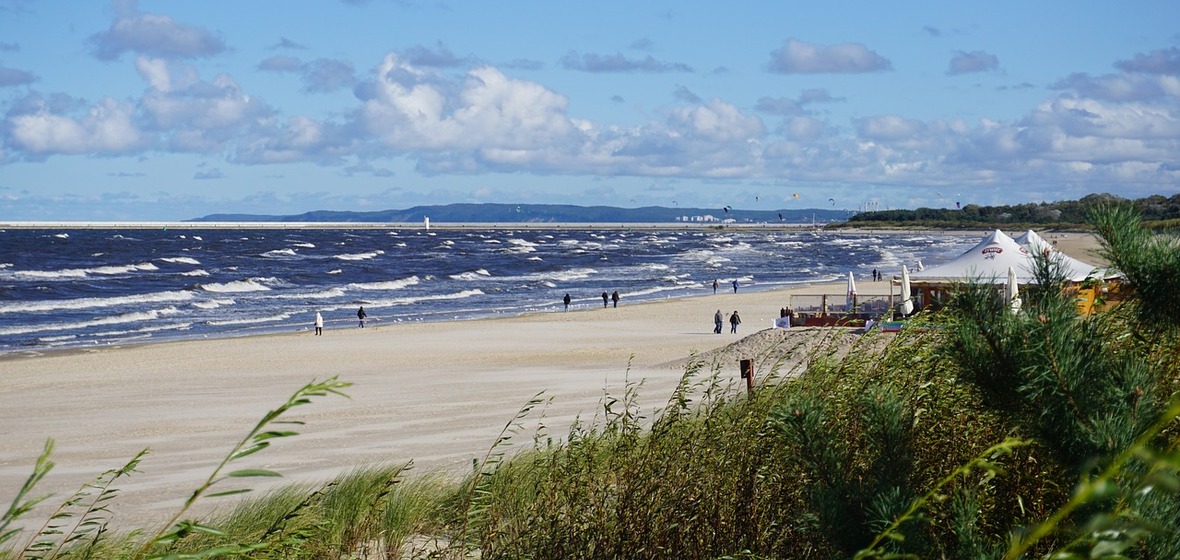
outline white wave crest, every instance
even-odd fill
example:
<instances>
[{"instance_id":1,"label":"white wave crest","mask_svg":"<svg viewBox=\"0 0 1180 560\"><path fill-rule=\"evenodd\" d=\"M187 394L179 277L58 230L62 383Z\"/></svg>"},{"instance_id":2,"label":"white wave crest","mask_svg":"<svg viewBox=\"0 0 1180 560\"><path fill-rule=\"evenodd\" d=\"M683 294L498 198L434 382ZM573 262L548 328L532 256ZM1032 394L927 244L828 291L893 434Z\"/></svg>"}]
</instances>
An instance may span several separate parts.
<instances>
[{"instance_id":1,"label":"white wave crest","mask_svg":"<svg viewBox=\"0 0 1180 560\"><path fill-rule=\"evenodd\" d=\"M151 303L182 302L191 300L195 297L192 292L184 291L161 292L104 298L83 298L67 300L47 300L6 303L0 302L0 314L22 312L45 312L67 310L76 310Z\"/></svg>"},{"instance_id":2,"label":"white wave crest","mask_svg":"<svg viewBox=\"0 0 1180 560\"><path fill-rule=\"evenodd\" d=\"M371 252L364 253L346 254L334 255L333 258L348 261L356 261L372 259L384 253L384 251L379 250Z\"/></svg>"},{"instance_id":3,"label":"white wave crest","mask_svg":"<svg viewBox=\"0 0 1180 560\"><path fill-rule=\"evenodd\" d=\"M270 258L281 257L296 256L295 250L291 249L277 249L262 253L261 256Z\"/></svg>"},{"instance_id":4,"label":"white wave crest","mask_svg":"<svg viewBox=\"0 0 1180 560\"><path fill-rule=\"evenodd\" d=\"M42 271L28 270L12 271L12 276L18 279L25 278L31 279L50 280L62 278L83 278L93 275L104 275L109 276L125 274L142 271L156 271L160 269L152 263L138 263L140 264L116 265L77 269L65 269L53 271Z\"/></svg>"},{"instance_id":5,"label":"white wave crest","mask_svg":"<svg viewBox=\"0 0 1180 560\"><path fill-rule=\"evenodd\" d=\"M260 278L252 278L245 280L235 281L224 283L219 283L203 284L199 285L200 289L210 292L219 293L227 293L250 292L268 291L272 289L261 282L269 280Z\"/></svg>"},{"instance_id":6,"label":"white wave crest","mask_svg":"<svg viewBox=\"0 0 1180 560\"><path fill-rule=\"evenodd\" d=\"M180 312L174 306L161 309L141 311L99 318L86 321L67 323L49 323L14 325L7 328L0 328L0 336L82 329L99 326L123 324L155 320L163 317L175 315Z\"/></svg>"},{"instance_id":7,"label":"white wave crest","mask_svg":"<svg viewBox=\"0 0 1180 560\"><path fill-rule=\"evenodd\" d=\"M190 257L172 257L168 258L162 258L158 260L165 262L183 264L198 265L202 264L198 261Z\"/></svg>"},{"instance_id":8,"label":"white wave crest","mask_svg":"<svg viewBox=\"0 0 1180 560\"><path fill-rule=\"evenodd\" d=\"M420 279L417 275L402 279L384 282L362 283L355 283L347 285L349 289L378 291L389 290L397 290L420 283Z\"/></svg>"},{"instance_id":9,"label":"white wave crest","mask_svg":"<svg viewBox=\"0 0 1180 560\"><path fill-rule=\"evenodd\" d=\"M255 317L235 319L215 321L206 321L209 326L224 326L233 325L252 324L267 323L286 320L291 317L291 313L282 313L274 315L262 317Z\"/></svg>"},{"instance_id":10,"label":"white wave crest","mask_svg":"<svg viewBox=\"0 0 1180 560\"><path fill-rule=\"evenodd\" d=\"M492 276L486 269L478 269L478 270L466 272L450 276L451 279L460 280L478 280Z\"/></svg>"},{"instance_id":11,"label":"white wave crest","mask_svg":"<svg viewBox=\"0 0 1180 560\"><path fill-rule=\"evenodd\" d=\"M234 305L236 301L232 299L213 299L210 300L193 303L192 306L200 309L214 309L226 306Z\"/></svg>"}]
</instances>

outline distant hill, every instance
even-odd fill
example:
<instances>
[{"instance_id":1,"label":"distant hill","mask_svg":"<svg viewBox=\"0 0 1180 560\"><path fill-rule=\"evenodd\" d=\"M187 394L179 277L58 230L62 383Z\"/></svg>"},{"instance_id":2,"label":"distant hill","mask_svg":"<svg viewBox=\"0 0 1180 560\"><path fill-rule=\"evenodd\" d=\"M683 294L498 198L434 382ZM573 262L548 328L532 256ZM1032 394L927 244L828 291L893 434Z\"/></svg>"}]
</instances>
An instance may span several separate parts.
<instances>
[{"instance_id":1,"label":"distant hill","mask_svg":"<svg viewBox=\"0 0 1180 560\"><path fill-rule=\"evenodd\" d=\"M741 223L824 223L847 220L853 212L845 210L817 209L746 210L731 208L670 208L657 206L637 208L539 204L512 204L480 203L419 206L406 209L365 212L319 210L296 215L215 214L189 220L193 222L298 222L385 223L409 223L422 222L428 216L433 223L502 223L509 222L532 223L670 223L680 222L699 223L709 215L717 222L728 219Z\"/></svg>"}]
</instances>

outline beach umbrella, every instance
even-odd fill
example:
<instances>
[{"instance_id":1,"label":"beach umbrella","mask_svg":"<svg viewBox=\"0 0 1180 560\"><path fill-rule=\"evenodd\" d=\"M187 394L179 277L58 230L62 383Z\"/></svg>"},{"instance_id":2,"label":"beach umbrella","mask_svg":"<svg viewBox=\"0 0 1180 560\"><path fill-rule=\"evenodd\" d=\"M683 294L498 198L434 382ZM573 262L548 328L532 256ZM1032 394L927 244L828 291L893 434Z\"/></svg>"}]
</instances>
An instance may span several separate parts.
<instances>
[{"instance_id":1,"label":"beach umbrella","mask_svg":"<svg viewBox=\"0 0 1180 560\"><path fill-rule=\"evenodd\" d=\"M1005 301L1010 307L1012 312L1016 313L1020 310L1022 303L1018 290L1017 275L1014 267L1009 266L1007 274L1007 279L1005 287Z\"/></svg>"},{"instance_id":2,"label":"beach umbrella","mask_svg":"<svg viewBox=\"0 0 1180 560\"><path fill-rule=\"evenodd\" d=\"M849 270L847 281L847 299L846 303L849 311L855 310L856 302L856 287L853 273Z\"/></svg>"},{"instance_id":3,"label":"beach umbrella","mask_svg":"<svg viewBox=\"0 0 1180 560\"><path fill-rule=\"evenodd\" d=\"M904 265L902 265L901 274L901 294L902 300L900 310L903 316L908 316L914 311L914 304L910 294L910 280L908 271Z\"/></svg>"}]
</instances>

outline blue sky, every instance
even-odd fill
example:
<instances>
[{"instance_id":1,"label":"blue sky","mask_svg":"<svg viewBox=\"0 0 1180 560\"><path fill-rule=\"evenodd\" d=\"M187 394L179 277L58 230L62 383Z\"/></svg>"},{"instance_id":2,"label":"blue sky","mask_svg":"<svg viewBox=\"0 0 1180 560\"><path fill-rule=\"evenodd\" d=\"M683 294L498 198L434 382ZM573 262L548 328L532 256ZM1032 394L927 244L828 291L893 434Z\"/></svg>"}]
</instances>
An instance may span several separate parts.
<instances>
[{"instance_id":1,"label":"blue sky","mask_svg":"<svg viewBox=\"0 0 1180 560\"><path fill-rule=\"evenodd\" d=\"M757 209L832 207L902 208L1054 201L1105 191L1130 198L1180 192L1180 3L1172 1L908 2L451 2L367 0L135 1L0 0L0 220L181 220L221 212L288 214L320 209L364 211L458 202L555 203Z\"/></svg>"}]
</instances>

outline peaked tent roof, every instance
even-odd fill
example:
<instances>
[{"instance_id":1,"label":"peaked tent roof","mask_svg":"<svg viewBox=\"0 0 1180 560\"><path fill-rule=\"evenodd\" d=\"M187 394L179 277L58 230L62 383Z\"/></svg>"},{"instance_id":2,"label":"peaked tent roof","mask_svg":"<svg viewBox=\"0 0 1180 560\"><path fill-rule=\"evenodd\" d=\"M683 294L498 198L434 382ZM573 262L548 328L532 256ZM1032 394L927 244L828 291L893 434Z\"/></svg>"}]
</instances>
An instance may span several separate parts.
<instances>
[{"instance_id":1,"label":"peaked tent roof","mask_svg":"<svg viewBox=\"0 0 1180 560\"><path fill-rule=\"evenodd\" d=\"M913 283L948 281L979 280L1001 284L1006 282L1008 266L1016 271L1019 284L1034 283L1033 251L1055 251L1062 257L1066 275L1071 281L1079 282L1094 274L1096 266L1077 260L1058 251L1030 229L1016 241L998 229L984 237L982 241L956 258L941 265L910 273L910 278Z\"/></svg>"},{"instance_id":2,"label":"peaked tent roof","mask_svg":"<svg viewBox=\"0 0 1180 560\"><path fill-rule=\"evenodd\" d=\"M1045 240L1032 230L1028 230L1014 240L1024 246L1032 252L1047 252L1059 256L1068 278L1074 281L1081 281L1087 277L1096 275L1095 271L1098 267L1071 257L1058 250L1055 246Z\"/></svg>"},{"instance_id":3,"label":"peaked tent roof","mask_svg":"<svg viewBox=\"0 0 1180 560\"><path fill-rule=\"evenodd\" d=\"M1031 256L1028 250L998 229L987 235L976 245L950 261L941 265L910 273L911 282L916 283L932 281L962 281L966 279L976 279L982 281L991 281L998 284L1006 282L1008 268L1012 267L1016 272L1019 283L1030 283L1033 277Z\"/></svg>"}]
</instances>

